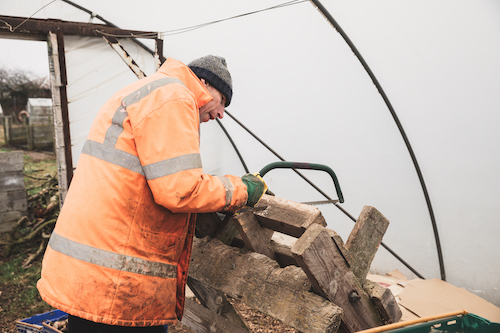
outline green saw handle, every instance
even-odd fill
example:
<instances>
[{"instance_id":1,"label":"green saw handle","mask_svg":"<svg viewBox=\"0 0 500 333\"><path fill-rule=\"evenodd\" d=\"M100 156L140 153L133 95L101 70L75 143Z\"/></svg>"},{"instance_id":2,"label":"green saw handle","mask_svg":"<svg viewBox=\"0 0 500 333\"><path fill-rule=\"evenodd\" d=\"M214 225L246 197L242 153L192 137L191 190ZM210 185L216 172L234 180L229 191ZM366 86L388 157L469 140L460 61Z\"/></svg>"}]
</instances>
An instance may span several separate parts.
<instances>
[{"instance_id":1,"label":"green saw handle","mask_svg":"<svg viewBox=\"0 0 500 333\"><path fill-rule=\"evenodd\" d=\"M292 162L283 161L281 162L274 162L267 165L261 169L259 173L261 177L262 177L271 170L279 168L298 169L308 169L324 171L328 173L331 177L334 183L338 198L339 202L343 204L344 200L340 186L336 176L333 170L329 167L325 165L312 163Z\"/></svg>"}]
</instances>

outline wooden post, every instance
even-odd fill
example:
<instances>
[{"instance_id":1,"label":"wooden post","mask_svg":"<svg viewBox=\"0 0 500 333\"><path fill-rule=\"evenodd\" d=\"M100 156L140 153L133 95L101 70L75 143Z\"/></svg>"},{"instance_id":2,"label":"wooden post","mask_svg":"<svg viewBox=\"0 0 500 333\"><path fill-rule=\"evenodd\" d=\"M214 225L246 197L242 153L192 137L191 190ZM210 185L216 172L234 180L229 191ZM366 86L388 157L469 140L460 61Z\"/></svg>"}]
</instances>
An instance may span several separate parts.
<instances>
[{"instance_id":1,"label":"wooden post","mask_svg":"<svg viewBox=\"0 0 500 333\"><path fill-rule=\"evenodd\" d=\"M343 309L344 313L342 320L343 326L340 331L347 332L353 332L381 325L382 323L376 309L346 262L342 253L331 237L330 233L323 226L313 223L292 247L292 252L299 264L307 274L316 292L325 297Z\"/></svg>"},{"instance_id":2,"label":"wooden post","mask_svg":"<svg viewBox=\"0 0 500 333\"><path fill-rule=\"evenodd\" d=\"M370 206L364 206L356 223L348 238L346 245L354 260L352 264L352 269L358 280L362 284L364 281L380 244L390 222L376 209Z\"/></svg>"}]
</instances>

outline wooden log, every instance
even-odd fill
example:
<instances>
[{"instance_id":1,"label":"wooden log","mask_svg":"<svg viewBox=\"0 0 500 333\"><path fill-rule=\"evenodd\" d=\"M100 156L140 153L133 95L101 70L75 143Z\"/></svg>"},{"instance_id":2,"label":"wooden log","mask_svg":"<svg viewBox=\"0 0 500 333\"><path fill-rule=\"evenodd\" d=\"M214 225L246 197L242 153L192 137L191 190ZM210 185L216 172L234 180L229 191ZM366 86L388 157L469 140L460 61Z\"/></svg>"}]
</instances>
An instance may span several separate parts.
<instances>
[{"instance_id":1,"label":"wooden log","mask_svg":"<svg viewBox=\"0 0 500 333\"><path fill-rule=\"evenodd\" d=\"M386 288L375 282L365 279L365 281L363 284L363 288L371 299L374 304L379 311L385 324L387 324L399 322L402 316L402 312L395 298L390 289Z\"/></svg>"},{"instance_id":2,"label":"wooden log","mask_svg":"<svg viewBox=\"0 0 500 333\"><path fill-rule=\"evenodd\" d=\"M237 313L232 305L227 299L225 294L198 281L190 277L188 277L188 284L190 288L202 304L204 306L218 315L229 320L234 324L243 328L248 329ZM195 236L199 238L208 237L213 238L217 236L221 238L223 243L232 242L237 234L235 234L236 228L230 220L231 216L215 213L201 213L197 215Z\"/></svg>"},{"instance_id":3,"label":"wooden log","mask_svg":"<svg viewBox=\"0 0 500 333\"><path fill-rule=\"evenodd\" d=\"M326 227L326 222L318 208L312 206L291 201L274 196L264 195L255 207L253 211L259 222L263 227L299 238L311 224L319 224Z\"/></svg>"},{"instance_id":4,"label":"wooden log","mask_svg":"<svg viewBox=\"0 0 500 333\"><path fill-rule=\"evenodd\" d=\"M217 239L194 239L192 259L189 272L190 277L219 290L232 297L240 300L249 306L281 321L285 324L304 332L336 332L339 326L342 315L342 309L320 296L310 292L310 284L305 274L299 267L291 266L280 268L277 262L261 254L245 251L224 245Z\"/></svg>"},{"instance_id":5,"label":"wooden log","mask_svg":"<svg viewBox=\"0 0 500 333\"><path fill-rule=\"evenodd\" d=\"M299 264L307 274L316 292L325 297L343 309L344 313L342 320L343 326L346 332L354 332L382 325L380 317L376 309L349 267L339 249L328 231L323 226L313 223L292 247L292 252Z\"/></svg>"},{"instance_id":6,"label":"wooden log","mask_svg":"<svg viewBox=\"0 0 500 333\"><path fill-rule=\"evenodd\" d=\"M235 310L231 303L226 298L225 294L205 284L190 277L188 277L188 284L190 289L196 296L203 306L220 316L227 319L235 325L244 329L244 330L248 330L248 329L243 321Z\"/></svg>"},{"instance_id":7,"label":"wooden log","mask_svg":"<svg viewBox=\"0 0 500 333\"><path fill-rule=\"evenodd\" d=\"M291 250L292 248L291 246L284 244L271 240L270 244L277 257L281 267L285 267L291 265L299 266ZM334 231L329 229L325 229L329 234L332 238L338 247L349 266L353 265L353 259L349 251L345 245L341 237Z\"/></svg>"},{"instance_id":8,"label":"wooden log","mask_svg":"<svg viewBox=\"0 0 500 333\"><path fill-rule=\"evenodd\" d=\"M181 323L197 333L224 333L228 332L241 333L248 333L248 331L234 324L229 320L218 315L206 308L190 299L186 299L185 303L184 314Z\"/></svg>"},{"instance_id":9,"label":"wooden log","mask_svg":"<svg viewBox=\"0 0 500 333\"><path fill-rule=\"evenodd\" d=\"M245 243L246 248L252 251L263 254L274 260L278 260L271 246L270 241L274 231L267 229L261 227L257 219L252 212L249 211L236 215L231 219L237 228L240 235Z\"/></svg>"},{"instance_id":10,"label":"wooden log","mask_svg":"<svg viewBox=\"0 0 500 333\"><path fill-rule=\"evenodd\" d=\"M352 269L358 280L362 284L366 277L374 257L376 253L389 224L389 222L376 208L369 206L364 206L356 223L347 240L346 245L354 260L353 262Z\"/></svg>"},{"instance_id":11,"label":"wooden log","mask_svg":"<svg viewBox=\"0 0 500 333\"><path fill-rule=\"evenodd\" d=\"M273 240L271 240L270 244L274 252L277 257L281 267L285 267L290 265L299 266L298 265L291 251L291 246L285 244L279 243Z\"/></svg>"}]
</instances>

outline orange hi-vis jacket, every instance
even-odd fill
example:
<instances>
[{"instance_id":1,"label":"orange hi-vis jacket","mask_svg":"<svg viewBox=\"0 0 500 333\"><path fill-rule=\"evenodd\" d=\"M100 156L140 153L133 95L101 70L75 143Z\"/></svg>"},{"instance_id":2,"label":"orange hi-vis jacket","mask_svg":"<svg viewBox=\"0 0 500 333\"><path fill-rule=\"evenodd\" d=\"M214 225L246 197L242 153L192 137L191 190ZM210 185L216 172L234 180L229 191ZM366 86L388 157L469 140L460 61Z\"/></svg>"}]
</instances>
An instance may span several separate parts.
<instances>
[{"instance_id":1,"label":"orange hi-vis jacket","mask_svg":"<svg viewBox=\"0 0 500 333\"><path fill-rule=\"evenodd\" d=\"M239 177L228 175L222 177L203 174L199 150L199 108L213 98L192 71L179 61L168 59L156 73L136 82L118 92L101 109L95 119L84 147L69 190L44 256L41 277L37 286L43 300L52 306L75 316L104 324L124 326L157 326L175 323L183 317L184 296L195 226L195 213L233 210L243 206L247 199L246 187Z\"/></svg>"}]
</instances>

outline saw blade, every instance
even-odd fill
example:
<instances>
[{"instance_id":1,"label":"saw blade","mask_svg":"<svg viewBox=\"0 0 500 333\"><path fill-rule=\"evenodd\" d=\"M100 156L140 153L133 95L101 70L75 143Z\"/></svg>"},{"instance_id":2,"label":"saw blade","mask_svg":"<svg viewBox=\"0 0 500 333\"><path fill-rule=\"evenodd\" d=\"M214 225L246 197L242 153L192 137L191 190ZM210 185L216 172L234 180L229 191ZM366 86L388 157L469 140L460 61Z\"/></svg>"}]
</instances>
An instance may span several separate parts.
<instances>
[{"instance_id":1,"label":"saw blade","mask_svg":"<svg viewBox=\"0 0 500 333\"><path fill-rule=\"evenodd\" d=\"M306 202L302 202L302 204L313 205L333 204L335 204L340 200L334 199L336 200L328 200L316 201Z\"/></svg>"}]
</instances>

